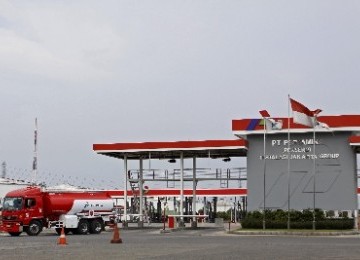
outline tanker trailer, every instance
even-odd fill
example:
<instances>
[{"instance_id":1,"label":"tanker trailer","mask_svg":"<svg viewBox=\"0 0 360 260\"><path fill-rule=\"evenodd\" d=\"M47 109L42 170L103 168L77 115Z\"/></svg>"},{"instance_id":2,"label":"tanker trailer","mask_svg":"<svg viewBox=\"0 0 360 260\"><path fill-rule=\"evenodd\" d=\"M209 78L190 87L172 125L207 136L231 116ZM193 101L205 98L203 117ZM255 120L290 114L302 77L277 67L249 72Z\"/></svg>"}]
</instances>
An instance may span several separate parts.
<instances>
[{"instance_id":1,"label":"tanker trailer","mask_svg":"<svg viewBox=\"0 0 360 260\"><path fill-rule=\"evenodd\" d=\"M2 221L3 219L3 230L13 236L18 236L24 231L30 236L36 236L45 228L54 228L59 234L63 226L65 233L84 234L90 233L97 234L101 232L105 226L114 221L114 206L113 201L107 192L103 191L54 191L38 188L40 187L27 187L27 188L16 190L8 193L4 199L3 212Z\"/></svg>"}]
</instances>

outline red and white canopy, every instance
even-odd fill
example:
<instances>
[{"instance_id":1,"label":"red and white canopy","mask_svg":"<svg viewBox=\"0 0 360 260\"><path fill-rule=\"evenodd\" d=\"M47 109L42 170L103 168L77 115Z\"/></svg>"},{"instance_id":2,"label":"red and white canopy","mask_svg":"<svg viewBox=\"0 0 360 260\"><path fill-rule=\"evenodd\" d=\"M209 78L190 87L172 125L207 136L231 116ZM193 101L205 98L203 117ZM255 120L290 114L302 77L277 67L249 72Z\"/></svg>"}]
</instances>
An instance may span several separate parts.
<instances>
[{"instance_id":1,"label":"red and white canopy","mask_svg":"<svg viewBox=\"0 0 360 260\"><path fill-rule=\"evenodd\" d=\"M160 142L125 143L99 144L94 144L93 149L96 153L121 159L127 158L128 159L166 159L179 158L181 152L184 158L214 158L237 157L242 157L247 155L248 143L245 139L238 139L236 140L213 140L191 141Z\"/></svg>"}]
</instances>

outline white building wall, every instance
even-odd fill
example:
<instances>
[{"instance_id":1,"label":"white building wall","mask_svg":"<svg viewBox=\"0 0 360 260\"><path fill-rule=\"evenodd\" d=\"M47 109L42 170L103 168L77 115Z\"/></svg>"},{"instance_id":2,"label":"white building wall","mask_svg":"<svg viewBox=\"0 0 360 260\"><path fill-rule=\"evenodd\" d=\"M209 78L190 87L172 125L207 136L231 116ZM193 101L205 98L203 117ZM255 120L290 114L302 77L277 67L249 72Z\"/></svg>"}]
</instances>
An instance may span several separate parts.
<instances>
[{"instance_id":1,"label":"white building wall","mask_svg":"<svg viewBox=\"0 0 360 260\"><path fill-rule=\"evenodd\" d=\"M23 182L10 180L8 179L0 178L0 206L2 209L2 203L3 199L8 192L18 189L24 188L30 185L31 184Z\"/></svg>"}]
</instances>

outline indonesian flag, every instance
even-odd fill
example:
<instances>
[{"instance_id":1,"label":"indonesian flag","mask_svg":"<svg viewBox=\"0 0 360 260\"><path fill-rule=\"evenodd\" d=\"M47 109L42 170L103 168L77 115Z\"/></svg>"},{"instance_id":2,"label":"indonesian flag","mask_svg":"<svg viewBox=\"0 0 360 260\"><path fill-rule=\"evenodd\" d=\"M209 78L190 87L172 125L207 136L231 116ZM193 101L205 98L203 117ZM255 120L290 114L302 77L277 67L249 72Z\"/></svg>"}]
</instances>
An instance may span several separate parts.
<instances>
[{"instance_id":1,"label":"indonesian flag","mask_svg":"<svg viewBox=\"0 0 360 260\"><path fill-rule=\"evenodd\" d=\"M294 100L290 98L291 107L293 112L293 119L294 123L296 123L310 127L314 127L317 125L317 121L316 117L321 111L320 109L314 110L316 111L311 111L305 106L299 102Z\"/></svg>"}]
</instances>

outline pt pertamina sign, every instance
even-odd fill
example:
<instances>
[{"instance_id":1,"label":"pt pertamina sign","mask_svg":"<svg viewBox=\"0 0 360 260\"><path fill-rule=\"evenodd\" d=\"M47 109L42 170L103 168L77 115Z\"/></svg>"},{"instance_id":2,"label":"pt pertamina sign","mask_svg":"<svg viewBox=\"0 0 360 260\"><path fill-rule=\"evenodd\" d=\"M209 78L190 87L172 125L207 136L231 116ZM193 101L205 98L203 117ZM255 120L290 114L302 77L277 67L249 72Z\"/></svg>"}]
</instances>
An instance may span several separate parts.
<instances>
[{"instance_id":1,"label":"pt pertamina sign","mask_svg":"<svg viewBox=\"0 0 360 260\"><path fill-rule=\"evenodd\" d=\"M351 132L339 132L335 134L327 132L316 133L315 146L312 132L291 134L290 144L286 133L276 134L270 134L266 136L265 157L264 156L264 140L261 135L251 135L247 137L250 146L247 157L248 183L248 210L264 209L264 173L265 175L265 207L269 209L282 209L287 210L289 200L291 209L302 209L313 208L315 191L315 207L327 210L349 210L357 208L357 200L356 191L357 187L356 164L356 156L348 141ZM264 157L266 162L266 168L264 163Z\"/></svg>"}]
</instances>

